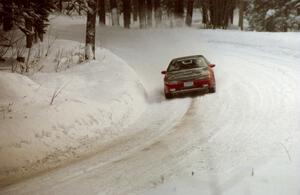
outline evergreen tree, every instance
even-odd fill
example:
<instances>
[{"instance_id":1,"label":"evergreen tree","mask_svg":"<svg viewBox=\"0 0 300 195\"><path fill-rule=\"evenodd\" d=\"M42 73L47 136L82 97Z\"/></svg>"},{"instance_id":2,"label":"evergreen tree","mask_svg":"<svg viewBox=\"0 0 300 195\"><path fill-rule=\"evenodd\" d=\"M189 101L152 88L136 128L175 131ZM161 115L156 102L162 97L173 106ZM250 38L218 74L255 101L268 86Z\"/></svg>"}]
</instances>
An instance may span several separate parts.
<instances>
[{"instance_id":1,"label":"evergreen tree","mask_svg":"<svg viewBox=\"0 0 300 195\"><path fill-rule=\"evenodd\" d=\"M3 10L1 15L3 16L3 29L4 31L8 31L12 29L13 25L13 1L11 0L6 0L4 1L6 2L2 2L2 6L4 8L2 8ZM3 0L1 0L3 1L5 0Z\"/></svg>"},{"instance_id":2,"label":"evergreen tree","mask_svg":"<svg viewBox=\"0 0 300 195\"><path fill-rule=\"evenodd\" d=\"M287 31L292 31L299 30L299 26L300 22L298 19L299 15L300 4L300 0L272 0L268 1L254 0L250 0L248 4L246 12L246 16L249 22L249 26L250 30L263 31L269 31L273 32L280 31L286 32Z\"/></svg>"},{"instance_id":3,"label":"evergreen tree","mask_svg":"<svg viewBox=\"0 0 300 195\"><path fill-rule=\"evenodd\" d=\"M43 36L46 32L46 28L48 24L48 18L49 14L53 11L54 7L54 3L50 0L5 0L5 2L1 1L3 8L2 12L3 18L3 30L8 31L12 29L13 25L17 26L26 36L26 47L31 48L34 37L38 37L43 42Z\"/></svg>"},{"instance_id":4,"label":"evergreen tree","mask_svg":"<svg viewBox=\"0 0 300 195\"><path fill-rule=\"evenodd\" d=\"M26 46L27 48L31 48L33 43L33 37L34 33L33 28L33 24L34 24L36 19L37 19L34 14L35 14L34 11L31 6L31 1L29 0L24 0L24 12L22 13L25 20L25 28L21 30L25 33L26 37Z\"/></svg>"},{"instance_id":5,"label":"evergreen tree","mask_svg":"<svg viewBox=\"0 0 300 195\"><path fill-rule=\"evenodd\" d=\"M36 42L38 37L41 40L39 41L43 41L43 36L46 32L46 29L49 24L49 20L48 19L49 15L54 9L55 8L53 2L50 0L35 0L34 2L33 9L36 15L35 19L34 17L34 21L35 21L33 25L35 30L35 38Z\"/></svg>"}]
</instances>

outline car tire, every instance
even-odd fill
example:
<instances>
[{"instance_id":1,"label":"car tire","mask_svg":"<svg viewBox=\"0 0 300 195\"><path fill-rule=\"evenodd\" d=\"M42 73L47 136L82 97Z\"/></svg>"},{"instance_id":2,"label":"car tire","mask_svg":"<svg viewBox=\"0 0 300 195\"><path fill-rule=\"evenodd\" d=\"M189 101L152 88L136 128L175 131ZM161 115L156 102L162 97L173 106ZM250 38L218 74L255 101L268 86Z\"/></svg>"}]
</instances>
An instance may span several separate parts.
<instances>
[{"instance_id":1,"label":"car tire","mask_svg":"<svg viewBox=\"0 0 300 195\"><path fill-rule=\"evenodd\" d=\"M209 93L215 93L216 91L216 87L211 87L213 88L209 88Z\"/></svg>"},{"instance_id":2,"label":"car tire","mask_svg":"<svg viewBox=\"0 0 300 195\"><path fill-rule=\"evenodd\" d=\"M168 93L165 93L165 97L166 99L170 99L173 98L172 94Z\"/></svg>"}]
</instances>

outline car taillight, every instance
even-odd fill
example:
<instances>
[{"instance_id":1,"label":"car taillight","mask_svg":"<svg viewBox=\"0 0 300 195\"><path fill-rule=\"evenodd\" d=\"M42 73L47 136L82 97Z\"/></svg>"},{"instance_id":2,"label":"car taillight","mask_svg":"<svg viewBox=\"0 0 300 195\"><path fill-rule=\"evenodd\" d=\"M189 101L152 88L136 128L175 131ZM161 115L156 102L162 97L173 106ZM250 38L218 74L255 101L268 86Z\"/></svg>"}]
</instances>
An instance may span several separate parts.
<instances>
[{"instance_id":1,"label":"car taillight","mask_svg":"<svg viewBox=\"0 0 300 195\"><path fill-rule=\"evenodd\" d=\"M200 80L196 80L193 82L197 85L201 85L206 84L209 82L209 79L204 79Z\"/></svg>"}]
</instances>

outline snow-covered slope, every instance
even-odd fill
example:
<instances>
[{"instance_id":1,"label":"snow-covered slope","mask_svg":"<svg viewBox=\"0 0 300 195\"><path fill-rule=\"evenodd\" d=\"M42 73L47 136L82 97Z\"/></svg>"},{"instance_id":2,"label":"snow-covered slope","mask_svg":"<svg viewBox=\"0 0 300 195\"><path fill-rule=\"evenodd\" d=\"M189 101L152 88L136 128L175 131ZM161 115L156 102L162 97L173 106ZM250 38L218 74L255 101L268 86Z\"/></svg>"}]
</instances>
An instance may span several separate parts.
<instances>
[{"instance_id":1,"label":"snow-covered slope","mask_svg":"<svg viewBox=\"0 0 300 195\"><path fill-rule=\"evenodd\" d=\"M0 185L6 184L18 178L59 166L73 160L79 159L92 153L118 137L125 134L124 130L127 126L135 121L144 110L145 104L145 96L144 89L135 72L123 61L106 49L97 49L97 56L98 60L79 65L58 73L45 72L35 74L29 78L15 73L0 72L0 103L2 110L0 120ZM72 44L72 41L57 41L57 43ZM45 67L50 71L50 67Z\"/></svg>"},{"instance_id":2,"label":"snow-covered slope","mask_svg":"<svg viewBox=\"0 0 300 195\"><path fill-rule=\"evenodd\" d=\"M0 190L0 194L162 194L284 194L299 195L300 165L300 126L299 122L300 114L300 92L299 88L300 78L299 58L300 54L300 33L262 33L233 31L189 29L185 28L173 29L124 30L119 28L99 27L97 31L98 44L109 49L126 61L139 75L146 88L149 104L141 117L125 131L130 133L116 141L90 158ZM170 58L203 53L211 62L216 64L215 72L217 84L217 93L193 98L187 97L164 101L161 70L165 69ZM84 23L73 21L66 30L65 25L69 19L65 20L53 28L62 39L80 40L84 31Z\"/></svg>"}]
</instances>

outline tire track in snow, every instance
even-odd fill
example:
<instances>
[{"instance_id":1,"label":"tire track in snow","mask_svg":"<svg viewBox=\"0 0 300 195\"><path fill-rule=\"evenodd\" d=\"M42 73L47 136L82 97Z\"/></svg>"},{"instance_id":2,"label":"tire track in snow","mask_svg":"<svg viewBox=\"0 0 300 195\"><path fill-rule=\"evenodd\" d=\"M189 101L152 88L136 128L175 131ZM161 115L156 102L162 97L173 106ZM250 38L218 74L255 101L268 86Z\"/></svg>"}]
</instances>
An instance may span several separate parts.
<instances>
[{"instance_id":1,"label":"tire track in snow","mask_svg":"<svg viewBox=\"0 0 300 195\"><path fill-rule=\"evenodd\" d=\"M0 194L13 193L12 194L26 192L25 194L39 194L42 190L44 194L53 194L47 191L50 189L55 191L62 186L67 185L73 181L82 178L81 174L89 177L93 174L107 168L106 167L114 164L123 163L133 155L143 150L154 143L166 134L168 134L169 130L180 121L187 111L186 108L190 108L191 102L192 101L186 100L167 101L163 106L159 104L153 104L141 117L138 124L134 124L129 127L133 132L126 136L120 138L102 148L98 151L85 159L81 160L55 170L44 173L39 176L14 185L9 186L0 190ZM173 107L173 113L177 113L172 117L158 117L150 118L154 115L164 114L161 109L163 107L169 107ZM174 105L180 101L182 105L180 107ZM51 186L56 186L53 188L49 187ZM168 115L168 112L164 113ZM72 194L75 192L69 192ZM147 120L147 122L143 121Z\"/></svg>"},{"instance_id":2,"label":"tire track in snow","mask_svg":"<svg viewBox=\"0 0 300 195\"><path fill-rule=\"evenodd\" d=\"M249 161L272 155L272 150L278 148L278 142L284 141L289 138L289 134L290 128L297 131L297 116L293 116L297 113L297 109L290 106L299 105L296 95L289 93L295 89L295 83L286 75L268 67L252 64L242 64L240 68L233 66L230 74L235 75L235 79L232 79L231 85L235 85L239 91L233 92L224 92L224 98L230 101L226 104L232 104L231 108L227 114L231 116L228 122L226 119L220 124L221 130L216 133L209 142L209 145L215 145L220 147L213 147L215 151L213 151L216 163L222 158L224 163L218 165L221 171L227 168L232 169ZM226 157L229 153L238 154L234 156ZM257 75L259 71L263 72L259 75ZM233 88L229 84L228 88ZM281 87L283 91L278 91ZM248 154L247 156L242 153ZM223 165L227 163L229 165Z\"/></svg>"},{"instance_id":3,"label":"tire track in snow","mask_svg":"<svg viewBox=\"0 0 300 195\"><path fill-rule=\"evenodd\" d=\"M209 188L212 194L219 194L233 187L245 177L246 170L239 172L235 175L230 174L243 166L252 166L256 168L266 163L276 156L280 155L286 158L285 152L280 148L281 142L293 148L291 137L291 132L299 131L299 123L297 118L299 117L299 101L295 92L299 80L295 77L297 73L292 71L288 68L272 63L266 60L247 62L247 57L242 55L239 56L235 59L231 56L225 55L223 51L220 60L225 63L219 66L219 71L217 71L217 94L208 98L202 98L195 114L199 116L194 116L194 123L199 121L200 117L202 124L198 126L198 131L194 131L190 138L191 144L176 152L177 159L177 165L173 172L177 172L173 178L177 178L187 177L192 172L203 178L208 177ZM204 135L208 136L206 140L201 139ZM218 77L218 73L222 73L222 76Z\"/></svg>"}]
</instances>

